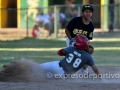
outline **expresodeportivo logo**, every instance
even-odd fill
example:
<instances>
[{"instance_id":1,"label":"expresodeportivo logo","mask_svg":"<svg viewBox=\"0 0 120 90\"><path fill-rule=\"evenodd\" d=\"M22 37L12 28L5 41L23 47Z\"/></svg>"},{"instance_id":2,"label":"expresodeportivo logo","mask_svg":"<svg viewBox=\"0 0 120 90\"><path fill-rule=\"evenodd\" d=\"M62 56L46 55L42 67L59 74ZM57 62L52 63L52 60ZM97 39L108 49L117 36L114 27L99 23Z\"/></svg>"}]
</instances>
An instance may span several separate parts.
<instances>
[{"instance_id":1,"label":"expresodeportivo logo","mask_svg":"<svg viewBox=\"0 0 120 90\"><path fill-rule=\"evenodd\" d=\"M46 76L48 77L46 78L53 78L60 79L64 78L62 79L67 78L90 78L94 80L95 79L99 77L101 78L105 78L109 79L112 78L110 79L115 78L120 79L120 74L119 73L113 74L109 72L110 73L99 74L101 75L93 74L54 74L50 72L48 72Z\"/></svg>"}]
</instances>

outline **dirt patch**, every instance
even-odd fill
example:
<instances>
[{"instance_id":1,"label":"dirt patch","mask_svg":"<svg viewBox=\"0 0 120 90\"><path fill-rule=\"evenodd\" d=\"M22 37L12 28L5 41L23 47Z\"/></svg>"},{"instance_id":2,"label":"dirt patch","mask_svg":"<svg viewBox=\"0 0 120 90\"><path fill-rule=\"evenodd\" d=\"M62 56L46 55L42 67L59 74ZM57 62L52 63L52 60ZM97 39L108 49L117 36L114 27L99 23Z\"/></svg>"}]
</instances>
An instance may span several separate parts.
<instances>
[{"instance_id":1,"label":"dirt patch","mask_svg":"<svg viewBox=\"0 0 120 90\"><path fill-rule=\"evenodd\" d=\"M64 82L54 81L48 81L44 82L40 82L24 83L0 83L1 87L0 85L0 90L119 90L119 84L109 83L111 84L99 83L101 84L96 83L92 84L94 83L86 83L72 82L68 82L62 81Z\"/></svg>"},{"instance_id":2,"label":"dirt patch","mask_svg":"<svg viewBox=\"0 0 120 90\"><path fill-rule=\"evenodd\" d=\"M103 90L119 90L120 76L120 71L119 73L120 67L108 67L102 66L98 67L102 75L107 75L105 76L104 76L103 80L100 80L96 78L82 78L78 77L63 79L64 78L57 79L53 79L42 77L41 72L39 74L39 71L32 72L31 71L31 67L32 67L37 64L33 62L20 61L16 63L16 62L9 63L4 66L4 68L9 67L8 73L12 68L13 65L15 69L14 63L17 65L16 68L17 69L12 70L16 75L16 70L23 72L21 75L19 72L19 74L16 78L13 74L10 78L10 76L6 77L10 79L3 81L0 82L0 90ZM89 70L89 72L93 73L93 72L90 67ZM33 75L33 73L35 73L38 72L38 73ZM22 63L24 62L24 64ZM21 65L18 65L19 64Z\"/></svg>"},{"instance_id":3,"label":"dirt patch","mask_svg":"<svg viewBox=\"0 0 120 90\"><path fill-rule=\"evenodd\" d=\"M44 73L42 69L41 71L41 69L38 65L37 63L27 60L16 60L14 61L13 61L4 65L3 64L3 68L0 72L0 81L8 82L12 82L10 81L15 82L28 82L32 81L30 82L35 81L39 81L44 77L41 77L45 75L43 75Z\"/></svg>"}]
</instances>

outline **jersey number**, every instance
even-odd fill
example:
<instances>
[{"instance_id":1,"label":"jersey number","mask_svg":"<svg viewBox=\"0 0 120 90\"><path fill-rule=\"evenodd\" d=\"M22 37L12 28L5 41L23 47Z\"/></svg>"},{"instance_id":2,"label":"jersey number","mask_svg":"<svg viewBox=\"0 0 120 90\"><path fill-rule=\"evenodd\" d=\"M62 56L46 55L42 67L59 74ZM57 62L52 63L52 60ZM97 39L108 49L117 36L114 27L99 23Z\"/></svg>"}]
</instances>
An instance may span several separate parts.
<instances>
[{"instance_id":1,"label":"jersey number","mask_svg":"<svg viewBox=\"0 0 120 90\"><path fill-rule=\"evenodd\" d=\"M80 58L76 58L73 64L73 67L76 68L79 66L82 60ZM74 57L74 55L73 54L69 54L69 57L67 58L66 59L67 62L70 63L71 63Z\"/></svg>"}]
</instances>

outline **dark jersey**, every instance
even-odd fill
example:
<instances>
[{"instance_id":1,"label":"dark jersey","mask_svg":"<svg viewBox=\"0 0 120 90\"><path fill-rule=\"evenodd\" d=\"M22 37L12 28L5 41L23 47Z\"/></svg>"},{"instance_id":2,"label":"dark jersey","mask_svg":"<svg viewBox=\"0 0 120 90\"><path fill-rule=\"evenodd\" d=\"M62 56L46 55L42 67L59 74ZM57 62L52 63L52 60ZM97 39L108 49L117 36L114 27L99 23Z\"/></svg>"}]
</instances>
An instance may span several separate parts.
<instances>
[{"instance_id":1,"label":"dark jersey","mask_svg":"<svg viewBox=\"0 0 120 90\"><path fill-rule=\"evenodd\" d=\"M109 0L109 4L114 4L114 0Z\"/></svg>"},{"instance_id":2,"label":"dark jersey","mask_svg":"<svg viewBox=\"0 0 120 90\"><path fill-rule=\"evenodd\" d=\"M113 5L115 1L113 0L109 0L109 5L110 3L109 8L110 9L112 9L113 10L114 9L114 5ZM110 10L110 11L111 11L111 10Z\"/></svg>"},{"instance_id":3,"label":"dark jersey","mask_svg":"<svg viewBox=\"0 0 120 90\"><path fill-rule=\"evenodd\" d=\"M80 69L85 65L93 66L94 64L93 58L92 58L90 54L83 50L79 50L73 47L70 47L66 48L62 51L66 54L65 58L63 58L60 62L61 67L62 67L65 72L66 73L67 73L71 74L76 72Z\"/></svg>"},{"instance_id":4,"label":"dark jersey","mask_svg":"<svg viewBox=\"0 0 120 90\"><path fill-rule=\"evenodd\" d=\"M93 36L94 26L92 22L90 21L91 22L87 25L83 23L82 18L83 17L76 17L74 18L70 21L66 27L70 32L72 38L74 38L77 34L81 34L86 36L89 40L92 40Z\"/></svg>"}]
</instances>

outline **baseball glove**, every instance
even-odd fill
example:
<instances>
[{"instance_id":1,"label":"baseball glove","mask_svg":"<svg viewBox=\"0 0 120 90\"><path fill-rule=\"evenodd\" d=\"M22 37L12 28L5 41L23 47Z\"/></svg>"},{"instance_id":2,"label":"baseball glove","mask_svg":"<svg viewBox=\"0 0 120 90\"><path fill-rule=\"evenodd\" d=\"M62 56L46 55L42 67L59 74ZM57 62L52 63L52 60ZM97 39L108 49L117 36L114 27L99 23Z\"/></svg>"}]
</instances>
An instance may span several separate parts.
<instances>
[{"instance_id":1,"label":"baseball glove","mask_svg":"<svg viewBox=\"0 0 120 90\"><path fill-rule=\"evenodd\" d=\"M87 49L85 51L89 53L90 54L91 54L95 51L94 50L93 46L89 45Z\"/></svg>"}]
</instances>

